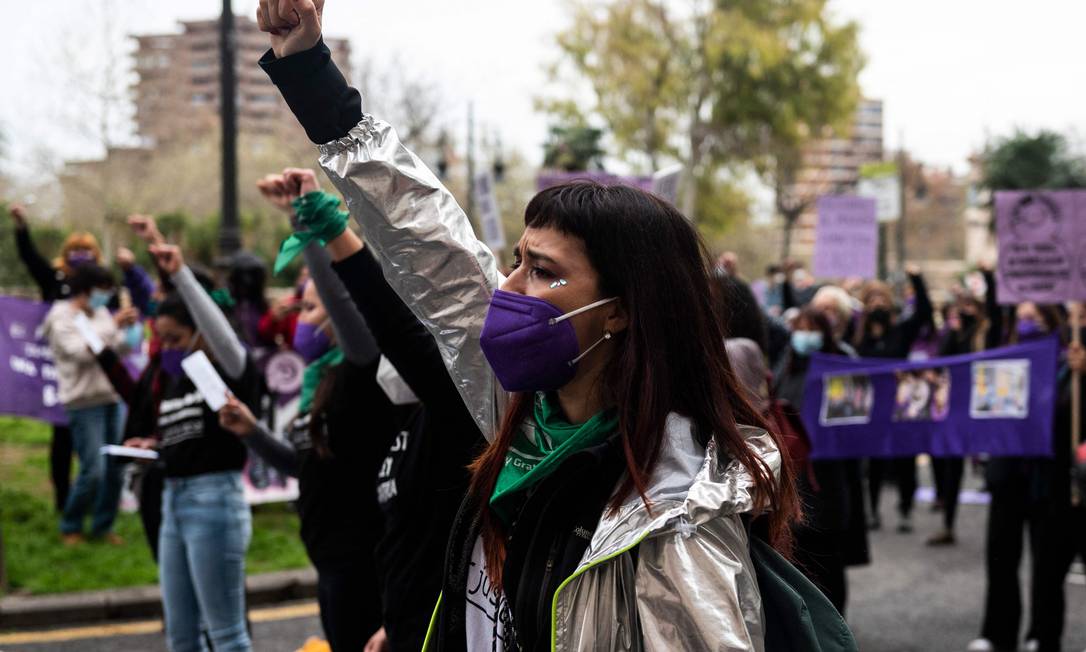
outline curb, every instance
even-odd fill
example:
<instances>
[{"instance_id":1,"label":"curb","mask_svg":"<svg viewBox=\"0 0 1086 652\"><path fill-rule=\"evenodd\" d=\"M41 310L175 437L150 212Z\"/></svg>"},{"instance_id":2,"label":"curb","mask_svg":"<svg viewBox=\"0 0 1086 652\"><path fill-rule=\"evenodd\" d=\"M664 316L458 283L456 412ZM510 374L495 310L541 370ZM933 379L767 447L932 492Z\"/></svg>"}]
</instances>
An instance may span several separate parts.
<instances>
[{"instance_id":1,"label":"curb","mask_svg":"<svg viewBox=\"0 0 1086 652\"><path fill-rule=\"evenodd\" d=\"M123 620L157 618L162 616L161 594L158 585L39 596L13 596L0 599L0 629L33 628ZM317 574L313 568L252 575L246 578L247 608L283 602L315 598L317 593Z\"/></svg>"}]
</instances>

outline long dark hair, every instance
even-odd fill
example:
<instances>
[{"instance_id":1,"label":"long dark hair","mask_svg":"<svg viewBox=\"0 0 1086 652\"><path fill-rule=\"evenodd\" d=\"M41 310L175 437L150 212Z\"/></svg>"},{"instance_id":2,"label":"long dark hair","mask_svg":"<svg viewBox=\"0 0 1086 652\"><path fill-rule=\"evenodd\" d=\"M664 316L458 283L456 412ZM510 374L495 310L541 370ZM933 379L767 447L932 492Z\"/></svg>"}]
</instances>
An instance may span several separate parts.
<instances>
[{"instance_id":1,"label":"long dark hair","mask_svg":"<svg viewBox=\"0 0 1086 652\"><path fill-rule=\"evenodd\" d=\"M624 186L604 186L590 182L578 182L546 189L535 196L525 210L526 228L551 228L583 240L591 264L598 273L601 296L618 297L629 316L628 328L616 336L616 352L600 376L604 405L615 406L627 473L609 505L614 510L636 491L651 509L646 492L661 450L668 416L673 412L691 419L700 445L714 438L722 454L740 462L755 480L757 501L754 512L767 514L772 541L787 549L789 542L789 524L800 510L788 464L781 464L779 482L766 463L746 444L736 425L742 423L769 429L759 412L748 403L730 367L725 348L725 333L715 313L708 252L693 226L674 207L646 192ZM499 585L505 550L505 529L486 507L517 429L529 413L531 395L515 394L495 440L472 465L471 497L482 507L482 529L490 578Z\"/></svg>"}]
</instances>

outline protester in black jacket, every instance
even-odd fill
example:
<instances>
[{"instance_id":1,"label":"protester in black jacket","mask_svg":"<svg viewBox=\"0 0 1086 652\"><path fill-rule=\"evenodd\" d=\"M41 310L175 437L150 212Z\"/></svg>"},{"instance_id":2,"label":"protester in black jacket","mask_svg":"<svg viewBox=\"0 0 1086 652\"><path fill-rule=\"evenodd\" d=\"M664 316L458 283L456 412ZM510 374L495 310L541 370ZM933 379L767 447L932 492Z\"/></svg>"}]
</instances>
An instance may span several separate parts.
<instances>
[{"instance_id":1,"label":"protester in black jacket","mask_svg":"<svg viewBox=\"0 0 1086 652\"><path fill-rule=\"evenodd\" d=\"M861 298L864 310L854 347L861 358L906 359L923 326L931 322L933 309L923 280L914 264L907 269L915 297L915 305L912 313L901 318L895 316L893 297L889 287L881 282L870 282L863 291ZM868 470L871 528L880 528L879 503L882 483L887 474L896 481L899 494L898 510L900 518L898 531L912 532L911 515L917 483L915 456L886 459L870 459Z\"/></svg>"}]
</instances>

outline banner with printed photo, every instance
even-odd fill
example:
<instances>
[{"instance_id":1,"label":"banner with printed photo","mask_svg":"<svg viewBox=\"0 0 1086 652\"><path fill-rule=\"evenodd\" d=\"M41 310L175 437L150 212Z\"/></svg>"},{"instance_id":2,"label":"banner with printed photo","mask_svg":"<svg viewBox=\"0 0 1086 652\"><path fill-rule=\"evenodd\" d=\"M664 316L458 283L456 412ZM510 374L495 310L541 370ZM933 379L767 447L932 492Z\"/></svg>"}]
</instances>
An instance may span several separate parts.
<instances>
[{"instance_id":1,"label":"banner with printed photo","mask_svg":"<svg viewBox=\"0 0 1086 652\"><path fill-rule=\"evenodd\" d=\"M995 456L1051 456L1053 420L1058 368L1059 341L1055 337L974 354L931 359L919 362L860 359L814 354L807 376L802 418L812 440L812 458L896 457L925 453L942 456L956 456L985 453Z\"/></svg>"},{"instance_id":2,"label":"banner with printed photo","mask_svg":"<svg viewBox=\"0 0 1086 652\"><path fill-rule=\"evenodd\" d=\"M42 322L50 308L50 304L13 297L0 297L0 397L0 413L36 419L60 425L67 424L67 416L60 403L56 385L57 375L51 351L42 333Z\"/></svg>"}]
</instances>

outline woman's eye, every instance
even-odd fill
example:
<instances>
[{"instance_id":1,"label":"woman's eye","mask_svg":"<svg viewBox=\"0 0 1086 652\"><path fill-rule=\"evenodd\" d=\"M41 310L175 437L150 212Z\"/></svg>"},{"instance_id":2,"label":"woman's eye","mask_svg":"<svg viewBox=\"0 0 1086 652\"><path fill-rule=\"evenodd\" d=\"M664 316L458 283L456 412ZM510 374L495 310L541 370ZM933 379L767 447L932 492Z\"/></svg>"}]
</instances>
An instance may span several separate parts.
<instances>
[{"instance_id":1,"label":"woman's eye","mask_svg":"<svg viewBox=\"0 0 1086 652\"><path fill-rule=\"evenodd\" d=\"M545 279L549 279L555 276L550 272L544 268L536 266L531 268L530 273L532 277L536 278Z\"/></svg>"}]
</instances>

